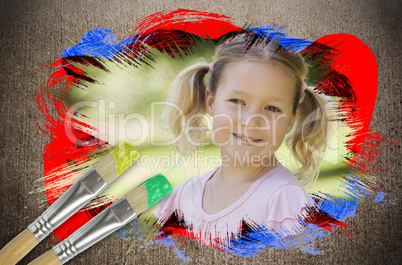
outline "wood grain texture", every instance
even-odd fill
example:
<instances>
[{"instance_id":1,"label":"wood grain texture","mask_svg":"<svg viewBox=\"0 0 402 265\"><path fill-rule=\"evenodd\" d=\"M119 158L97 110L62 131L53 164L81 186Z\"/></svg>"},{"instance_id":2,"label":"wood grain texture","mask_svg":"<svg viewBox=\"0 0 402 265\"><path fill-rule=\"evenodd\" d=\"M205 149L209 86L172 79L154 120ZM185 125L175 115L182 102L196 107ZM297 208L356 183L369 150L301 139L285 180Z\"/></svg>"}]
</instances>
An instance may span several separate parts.
<instances>
[{"instance_id":1,"label":"wood grain texture","mask_svg":"<svg viewBox=\"0 0 402 265\"><path fill-rule=\"evenodd\" d=\"M0 264L7 265L12 265L16 264L28 253L40 242L31 231L27 228L19 234L4 246L0 251Z\"/></svg>"},{"instance_id":2,"label":"wood grain texture","mask_svg":"<svg viewBox=\"0 0 402 265\"><path fill-rule=\"evenodd\" d=\"M398 0L378 1L373 0L337 1L294 0L288 1L258 0L254 1L208 1L186 0L180 1L164 0L68 1L38 0L28 1L2 0L0 4L0 20L1 100L0 127L2 139L0 166L1 177L0 194L1 199L0 238L0 249L46 209L37 206L45 205L45 193L28 193L43 186L43 182L34 182L43 176L43 147L51 140L36 127L43 121L33 99L40 89L33 82L40 78L32 75L36 69L49 63L60 57L65 48L72 46L89 30L100 27L109 28L121 39L135 25L136 19L163 10L182 8L225 14L235 19L237 25L242 26L247 22L258 24L277 24L286 26L293 37L301 37L313 40L327 34L346 33L355 35L367 44L376 55L379 71L379 90L370 129L377 131L390 139L396 139L397 143L381 144L381 160L371 162L371 166L377 166L379 170L370 174L382 177L381 188L388 192L383 202L384 206L374 201L375 197L368 197L359 207L354 218L348 224L354 228L349 239L337 232L316 243L316 247L331 248L322 255L305 254L297 248L288 250L275 249L262 253L246 261L234 258L193 241L180 244L180 250L196 264L329 264L400 264L401 234L400 224L401 216L401 202L398 198L402 188L400 153L401 111L401 67L400 46L401 4ZM131 246L120 240L104 240L72 260L68 264L177 264L181 262L173 248ZM44 240L19 263L26 264L48 250L55 243Z\"/></svg>"},{"instance_id":3,"label":"wood grain texture","mask_svg":"<svg viewBox=\"0 0 402 265\"><path fill-rule=\"evenodd\" d=\"M63 264L59 258L53 250L50 250L48 251L29 263L29 265L61 265Z\"/></svg>"}]
</instances>

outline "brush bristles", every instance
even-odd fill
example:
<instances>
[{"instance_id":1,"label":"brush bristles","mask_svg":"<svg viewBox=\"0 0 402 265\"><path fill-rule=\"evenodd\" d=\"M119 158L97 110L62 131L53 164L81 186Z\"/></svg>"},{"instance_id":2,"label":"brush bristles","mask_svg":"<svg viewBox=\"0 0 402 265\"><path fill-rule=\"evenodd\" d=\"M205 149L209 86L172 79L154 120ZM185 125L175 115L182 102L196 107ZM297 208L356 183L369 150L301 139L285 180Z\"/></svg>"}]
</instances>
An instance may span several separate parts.
<instances>
[{"instance_id":1,"label":"brush bristles","mask_svg":"<svg viewBox=\"0 0 402 265\"><path fill-rule=\"evenodd\" d=\"M125 196L126 199L138 215L153 205L172 191L172 187L166 177L161 174L158 174L147 180L142 183L132 191Z\"/></svg>"},{"instance_id":2,"label":"brush bristles","mask_svg":"<svg viewBox=\"0 0 402 265\"><path fill-rule=\"evenodd\" d=\"M133 190L126 195L125 196L126 199L130 204L136 213L139 214L147 210L148 206L148 193L145 185L141 184Z\"/></svg>"},{"instance_id":3,"label":"brush bristles","mask_svg":"<svg viewBox=\"0 0 402 265\"><path fill-rule=\"evenodd\" d=\"M116 147L107 155L103 158L93 167L105 181L109 184L112 182L120 175L138 159L140 155L138 151L135 146L130 143L126 141Z\"/></svg>"},{"instance_id":4,"label":"brush bristles","mask_svg":"<svg viewBox=\"0 0 402 265\"><path fill-rule=\"evenodd\" d=\"M112 153L109 153L96 164L93 166L94 168L103 179L109 184L115 180L118 176L119 175L117 170L116 163L115 159Z\"/></svg>"}]
</instances>

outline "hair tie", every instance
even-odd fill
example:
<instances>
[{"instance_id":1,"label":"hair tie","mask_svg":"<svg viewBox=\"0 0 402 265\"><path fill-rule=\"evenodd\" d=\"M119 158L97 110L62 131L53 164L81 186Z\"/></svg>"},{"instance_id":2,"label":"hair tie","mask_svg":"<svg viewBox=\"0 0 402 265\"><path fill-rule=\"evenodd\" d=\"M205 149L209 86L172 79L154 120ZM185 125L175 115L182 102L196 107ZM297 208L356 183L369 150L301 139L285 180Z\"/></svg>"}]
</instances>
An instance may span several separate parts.
<instances>
[{"instance_id":1,"label":"hair tie","mask_svg":"<svg viewBox=\"0 0 402 265\"><path fill-rule=\"evenodd\" d=\"M214 67L214 65L212 61L209 65L209 72L212 72Z\"/></svg>"},{"instance_id":2,"label":"hair tie","mask_svg":"<svg viewBox=\"0 0 402 265\"><path fill-rule=\"evenodd\" d=\"M306 87L307 89L307 85L304 81L303 83L301 92L302 90L302 92L305 91Z\"/></svg>"}]
</instances>

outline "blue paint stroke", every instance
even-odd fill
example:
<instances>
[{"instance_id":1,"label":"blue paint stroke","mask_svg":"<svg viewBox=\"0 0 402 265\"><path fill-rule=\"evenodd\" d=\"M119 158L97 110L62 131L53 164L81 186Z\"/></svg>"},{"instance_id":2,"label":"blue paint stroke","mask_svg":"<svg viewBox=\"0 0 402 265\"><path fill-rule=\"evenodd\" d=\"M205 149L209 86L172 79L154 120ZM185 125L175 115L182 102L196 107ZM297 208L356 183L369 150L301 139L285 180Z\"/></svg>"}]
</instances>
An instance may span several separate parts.
<instances>
[{"instance_id":1,"label":"blue paint stroke","mask_svg":"<svg viewBox=\"0 0 402 265\"><path fill-rule=\"evenodd\" d=\"M147 221L137 217L125 226L119 229L115 234L115 236L120 238L126 241L133 241L133 237L137 241L144 243L148 246L156 245L157 246L162 245L168 248L172 246L175 250L177 255L182 261L187 262L193 261L184 255L180 250L171 237L162 237L156 240L154 238L150 237L148 229L150 229L144 225ZM157 232L156 236L162 235L162 232Z\"/></svg>"},{"instance_id":2,"label":"blue paint stroke","mask_svg":"<svg viewBox=\"0 0 402 265\"><path fill-rule=\"evenodd\" d=\"M293 247L299 247L303 252L317 255L320 254L324 254L324 252L315 249L311 246L307 244L317 238L325 237L325 233L314 225L306 224L306 231L302 232L297 240L294 238L286 238L286 235L264 226L253 227L254 231L248 235L231 241L229 246L221 245L216 245L216 247L223 249L228 253L234 256L249 258L254 256L260 252L270 248L287 249Z\"/></svg>"},{"instance_id":3,"label":"blue paint stroke","mask_svg":"<svg viewBox=\"0 0 402 265\"><path fill-rule=\"evenodd\" d=\"M62 55L62 57L75 56L84 56L103 57L109 59L115 56L125 47L126 47L134 41L134 37L126 38L120 42L116 42L116 35L109 29L102 28L98 28L88 31L85 36L81 38L81 42L74 46L67 48Z\"/></svg>"},{"instance_id":4,"label":"blue paint stroke","mask_svg":"<svg viewBox=\"0 0 402 265\"><path fill-rule=\"evenodd\" d=\"M375 200L376 202L380 202L385 198L383 197L387 194L383 192L379 192Z\"/></svg>"},{"instance_id":5,"label":"blue paint stroke","mask_svg":"<svg viewBox=\"0 0 402 265\"><path fill-rule=\"evenodd\" d=\"M115 56L130 44L139 40L141 36L140 34L135 37L137 38L131 37L124 39L120 42L116 42L116 36L110 29L104 28L99 28L88 31L84 37L82 37L80 43L66 49L62 55L62 57L75 56L85 56L102 57L109 59ZM284 28L277 26L269 26L261 26L250 28L250 29L260 36L269 37L278 42L283 46L291 50L300 51L314 42L304 39L299 39L287 37L285 33L281 32ZM148 36L142 41L144 41L150 36Z\"/></svg>"},{"instance_id":6,"label":"blue paint stroke","mask_svg":"<svg viewBox=\"0 0 402 265\"><path fill-rule=\"evenodd\" d=\"M301 51L307 47L313 42L309 40L288 37L284 32L284 28L279 26L271 25L262 25L255 27L249 29L253 31L258 35L264 37L268 37L279 43L284 47L289 50L297 52Z\"/></svg>"}]
</instances>

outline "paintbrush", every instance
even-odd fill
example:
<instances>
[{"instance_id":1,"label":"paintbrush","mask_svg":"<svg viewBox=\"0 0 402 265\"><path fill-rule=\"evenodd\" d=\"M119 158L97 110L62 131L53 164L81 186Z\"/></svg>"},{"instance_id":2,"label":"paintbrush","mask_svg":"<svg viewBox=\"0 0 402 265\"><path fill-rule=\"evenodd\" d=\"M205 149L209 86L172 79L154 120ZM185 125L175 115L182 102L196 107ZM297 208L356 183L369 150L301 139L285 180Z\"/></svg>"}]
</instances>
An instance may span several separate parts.
<instances>
[{"instance_id":1,"label":"paintbrush","mask_svg":"<svg viewBox=\"0 0 402 265\"><path fill-rule=\"evenodd\" d=\"M127 142L123 142L87 171L39 217L22 232L7 244L4 248L0 250L0 264L4 265L9 264L15 264L34 248L37 244L47 236L55 229L91 200L103 191L113 181L138 159L139 153L137 149L131 144Z\"/></svg>"},{"instance_id":2,"label":"paintbrush","mask_svg":"<svg viewBox=\"0 0 402 265\"><path fill-rule=\"evenodd\" d=\"M46 264L50 265L63 264L112 233L125 225L172 191L172 187L166 178L162 174L158 174L144 182L104 210L72 234L66 239L30 263L32 265L39 265Z\"/></svg>"}]
</instances>

